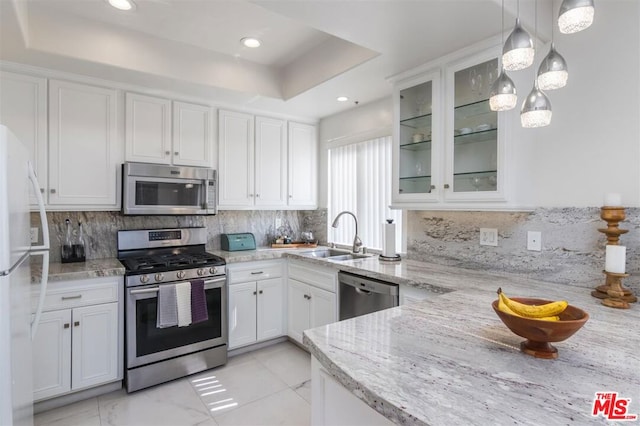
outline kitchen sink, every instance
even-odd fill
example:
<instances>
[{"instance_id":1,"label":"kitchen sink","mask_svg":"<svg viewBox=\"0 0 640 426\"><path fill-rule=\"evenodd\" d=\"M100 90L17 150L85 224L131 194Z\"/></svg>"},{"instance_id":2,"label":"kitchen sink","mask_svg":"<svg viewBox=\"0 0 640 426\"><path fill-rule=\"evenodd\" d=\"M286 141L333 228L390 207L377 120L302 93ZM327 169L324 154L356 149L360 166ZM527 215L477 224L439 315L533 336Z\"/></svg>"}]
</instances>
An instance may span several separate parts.
<instances>
[{"instance_id":1,"label":"kitchen sink","mask_svg":"<svg viewBox=\"0 0 640 426\"><path fill-rule=\"evenodd\" d=\"M341 261L357 259L369 257L368 255L355 253L351 253L343 250L329 249L323 249L321 250L317 250L300 253L302 255L306 257L317 258L323 258L329 260L337 261Z\"/></svg>"}]
</instances>

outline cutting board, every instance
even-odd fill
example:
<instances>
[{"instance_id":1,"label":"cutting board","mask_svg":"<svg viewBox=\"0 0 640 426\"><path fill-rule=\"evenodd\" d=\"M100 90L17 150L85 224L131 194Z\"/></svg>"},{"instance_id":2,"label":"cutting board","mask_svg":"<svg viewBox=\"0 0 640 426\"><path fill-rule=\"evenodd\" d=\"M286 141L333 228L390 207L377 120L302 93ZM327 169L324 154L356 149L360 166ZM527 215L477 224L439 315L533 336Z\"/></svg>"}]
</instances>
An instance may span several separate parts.
<instances>
[{"instance_id":1,"label":"cutting board","mask_svg":"<svg viewBox=\"0 0 640 426\"><path fill-rule=\"evenodd\" d=\"M271 248L317 248L317 243L294 242L293 242L292 243L286 244L277 244L275 243L271 244Z\"/></svg>"}]
</instances>

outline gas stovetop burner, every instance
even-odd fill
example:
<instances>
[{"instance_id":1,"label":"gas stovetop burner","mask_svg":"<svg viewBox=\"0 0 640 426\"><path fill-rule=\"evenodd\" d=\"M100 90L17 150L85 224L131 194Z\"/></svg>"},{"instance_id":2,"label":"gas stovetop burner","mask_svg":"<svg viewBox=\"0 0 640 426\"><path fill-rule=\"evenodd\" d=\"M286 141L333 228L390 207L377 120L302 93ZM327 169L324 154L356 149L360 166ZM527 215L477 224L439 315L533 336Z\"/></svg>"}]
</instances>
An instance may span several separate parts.
<instances>
[{"instance_id":1,"label":"gas stovetop burner","mask_svg":"<svg viewBox=\"0 0 640 426\"><path fill-rule=\"evenodd\" d=\"M122 260L128 272L158 272L170 270L176 270L188 268L192 268L206 266L219 266L225 264L224 260L219 257L209 253L204 252L202 253L174 253L155 255L147 255L136 257L127 258Z\"/></svg>"}]
</instances>

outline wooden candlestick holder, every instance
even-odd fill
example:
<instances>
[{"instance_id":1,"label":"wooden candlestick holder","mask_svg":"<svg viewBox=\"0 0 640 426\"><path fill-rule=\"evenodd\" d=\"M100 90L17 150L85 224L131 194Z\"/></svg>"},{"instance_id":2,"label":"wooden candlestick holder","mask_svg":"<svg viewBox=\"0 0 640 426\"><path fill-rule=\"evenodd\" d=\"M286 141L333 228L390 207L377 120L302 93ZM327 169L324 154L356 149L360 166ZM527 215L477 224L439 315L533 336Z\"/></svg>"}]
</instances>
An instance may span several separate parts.
<instances>
[{"instance_id":1,"label":"wooden candlestick holder","mask_svg":"<svg viewBox=\"0 0 640 426\"><path fill-rule=\"evenodd\" d=\"M607 222L607 228L601 228L597 231L604 233L607 237L607 245L619 245L619 239L620 235L627 233L629 230L619 229L619 223L625 220L626 216L624 207L612 207L606 206L601 208L601 213L600 217Z\"/></svg>"},{"instance_id":2,"label":"wooden candlestick holder","mask_svg":"<svg viewBox=\"0 0 640 426\"><path fill-rule=\"evenodd\" d=\"M632 291L622 286L621 280L629 276L629 274L619 273L614 273L603 271L606 276L606 284L598 287L591 293L594 297L602 299L602 304L609 307L623 309L629 309L630 307L629 303L633 303L637 302L637 297L632 294Z\"/></svg>"},{"instance_id":3,"label":"wooden candlestick holder","mask_svg":"<svg viewBox=\"0 0 640 426\"><path fill-rule=\"evenodd\" d=\"M630 308L629 303L633 303L637 302L637 297L633 294L631 290L622 286L621 280L629 276L628 274L614 273L603 271L606 276L605 284L597 287L591 294L592 296L603 300L602 304L609 307L624 309ZM618 224L626 218L624 207L616 207L606 206L601 208L601 213L600 217L607 222L607 228L598 229L598 231L604 233L607 237L607 245L619 245L619 236L628 232L628 230L620 229Z\"/></svg>"}]
</instances>

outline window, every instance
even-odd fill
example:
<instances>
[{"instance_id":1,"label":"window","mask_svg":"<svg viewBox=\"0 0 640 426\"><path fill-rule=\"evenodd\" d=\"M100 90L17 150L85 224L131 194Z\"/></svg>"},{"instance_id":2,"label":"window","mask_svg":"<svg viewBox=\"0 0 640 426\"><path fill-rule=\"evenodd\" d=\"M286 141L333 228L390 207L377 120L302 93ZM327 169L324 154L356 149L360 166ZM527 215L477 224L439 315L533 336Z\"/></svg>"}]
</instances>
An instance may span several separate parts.
<instances>
[{"instance_id":1,"label":"window","mask_svg":"<svg viewBox=\"0 0 640 426\"><path fill-rule=\"evenodd\" d=\"M330 225L339 212L346 210L353 212L358 217L358 231L365 247L381 250L383 245L382 225L388 219L393 219L396 224L396 253L401 246L402 210L390 210L392 175L391 171L392 157L392 137L388 136L358 143L329 149L328 222L328 240L339 244L352 245L355 232L355 224L351 217L342 216L337 229Z\"/></svg>"}]
</instances>

